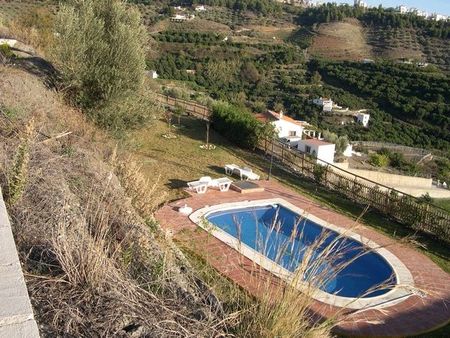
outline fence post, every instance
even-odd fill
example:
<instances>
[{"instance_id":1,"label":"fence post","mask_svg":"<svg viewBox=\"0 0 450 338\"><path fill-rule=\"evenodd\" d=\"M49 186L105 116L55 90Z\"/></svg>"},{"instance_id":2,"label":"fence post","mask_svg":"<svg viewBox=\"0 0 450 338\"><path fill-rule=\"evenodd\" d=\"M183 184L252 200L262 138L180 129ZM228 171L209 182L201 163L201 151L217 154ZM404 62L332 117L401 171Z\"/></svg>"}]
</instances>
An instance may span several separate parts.
<instances>
[{"instance_id":1,"label":"fence post","mask_svg":"<svg viewBox=\"0 0 450 338\"><path fill-rule=\"evenodd\" d=\"M304 176L304 169L305 163L304 165L305 158L305 154L302 154L301 161L302 176L303 174Z\"/></svg>"}]
</instances>

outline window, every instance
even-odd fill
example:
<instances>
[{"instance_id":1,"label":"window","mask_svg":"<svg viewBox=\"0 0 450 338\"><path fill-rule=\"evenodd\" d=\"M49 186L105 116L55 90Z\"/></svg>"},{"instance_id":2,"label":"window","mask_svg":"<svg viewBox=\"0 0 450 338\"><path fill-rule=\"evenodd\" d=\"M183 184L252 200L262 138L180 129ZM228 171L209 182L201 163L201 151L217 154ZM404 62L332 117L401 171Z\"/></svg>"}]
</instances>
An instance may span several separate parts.
<instances>
[{"instance_id":1,"label":"window","mask_svg":"<svg viewBox=\"0 0 450 338\"><path fill-rule=\"evenodd\" d=\"M310 146L306 146L306 148L305 148L307 153L311 153L311 147Z\"/></svg>"},{"instance_id":2,"label":"window","mask_svg":"<svg viewBox=\"0 0 450 338\"><path fill-rule=\"evenodd\" d=\"M289 136L296 136L297 135L296 131L289 131Z\"/></svg>"}]
</instances>

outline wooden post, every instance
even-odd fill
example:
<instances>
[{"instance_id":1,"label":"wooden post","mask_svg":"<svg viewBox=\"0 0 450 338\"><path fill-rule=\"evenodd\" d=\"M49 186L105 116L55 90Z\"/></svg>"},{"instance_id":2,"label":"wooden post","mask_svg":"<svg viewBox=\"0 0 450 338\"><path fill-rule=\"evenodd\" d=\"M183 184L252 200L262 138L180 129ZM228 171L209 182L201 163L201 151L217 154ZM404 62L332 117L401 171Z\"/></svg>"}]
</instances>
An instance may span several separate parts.
<instances>
[{"instance_id":1,"label":"wooden post","mask_svg":"<svg viewBox=\"0 0 450 338\"><path fill-rule=\"evenodd\" d=\"M305 154L302 154L301 160L302 159L301 163L302 169L302 173L304 176L304 166L305 166L304 162L305 158Z\"/></svg>"},{"instance_id":2,"label":"wooden post","mask_svg":"<svg viewBox=\"0 0 450 338\"><path fill-rule=\"evenodd\" d=\"M207 120L206 127L206 148L208 151L209 147L209 136L210 126L210 122L211 121Z\"/></svg>"}]
</instances>

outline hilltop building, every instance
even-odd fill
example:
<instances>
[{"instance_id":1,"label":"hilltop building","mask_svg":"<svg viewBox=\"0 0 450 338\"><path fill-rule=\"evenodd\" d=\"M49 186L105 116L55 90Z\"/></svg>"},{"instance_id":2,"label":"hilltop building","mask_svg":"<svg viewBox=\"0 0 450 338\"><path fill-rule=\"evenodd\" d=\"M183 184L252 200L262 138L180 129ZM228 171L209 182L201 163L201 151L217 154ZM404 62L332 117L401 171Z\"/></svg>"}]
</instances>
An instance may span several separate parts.
<instances>
[{"instance_id":1,"label":"hilltop building","mask_svg":"<svg viewBox=\"0 0 450 338\"><path fill-rule=\"evenodd\" d=\"M357 7L368 8L368 4L362 0L354 0L354 6Z\"/></svg>"}]
</instances>

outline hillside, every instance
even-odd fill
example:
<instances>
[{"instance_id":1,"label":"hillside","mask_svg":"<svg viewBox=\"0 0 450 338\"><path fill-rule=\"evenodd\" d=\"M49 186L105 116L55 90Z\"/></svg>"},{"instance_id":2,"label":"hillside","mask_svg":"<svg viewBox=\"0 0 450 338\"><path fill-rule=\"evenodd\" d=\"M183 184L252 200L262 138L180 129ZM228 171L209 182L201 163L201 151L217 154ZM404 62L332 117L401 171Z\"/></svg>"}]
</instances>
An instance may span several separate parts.
<instances>
[{"instance_id":1,"label":"hillside","mask_svg":"<svg viewBox=\"0 0 450 338\"><path fill-rule=\"evenodd\" d=\"M123 159L114 157L114 142L108 135L85 119L81 112L66 105L59 94L45 87L39 78L20 69L0 66L0 92L1 184L9 205L9 211L17 244L34 310L43 336L71 335L76 336L103 336L137 334L141 336L152 335L164 336L174 325L183 327L194 335L209 335L214 317L209 310L210 306L202 303L198 289L200 280L194 283L191 269L158 230L156 225L144 210L151 210L158 199L130 161L125 165ZM137 202L132 180L137 180L146 200L137 211L133 205ZM20 177L25 181L13 181L11 177ZM24 157L19 156L19 149L25 149ZM202 287L201 295L205 296L206 289Z\"/></svg>"},{"instance_id":2,"label":"hillside","mask_svg":"<svg viewBox=\"0 0 450 338\"><path fill-rule=\"evenodd\" d=\"M446 71L450 70L450 42L446 39L431 37L425 37L414 28L395 28L383 26L375 26L369 27L359 20L353 18L342 21L319 24L314 32L313 42L310 49L311 54L334 60L349 60L358 61L365 58L374 59L394 60L413 59L417 61L430 63Z\"/></svg>"},{"instance_id":3,"label":"hillside","mask_svg":"<svg viewBox=\"0 0 450 338\"><path fill-rule=\"evenodd\" d=\"M320 24L316 30L312 45L310 49L311 54L336 60L352 60L357 61L366 58L372 58L373 56L371 47L367 42L366 32L360 22L356 19L346 19L345 21Z\"/></svg>"}]
</instances>

